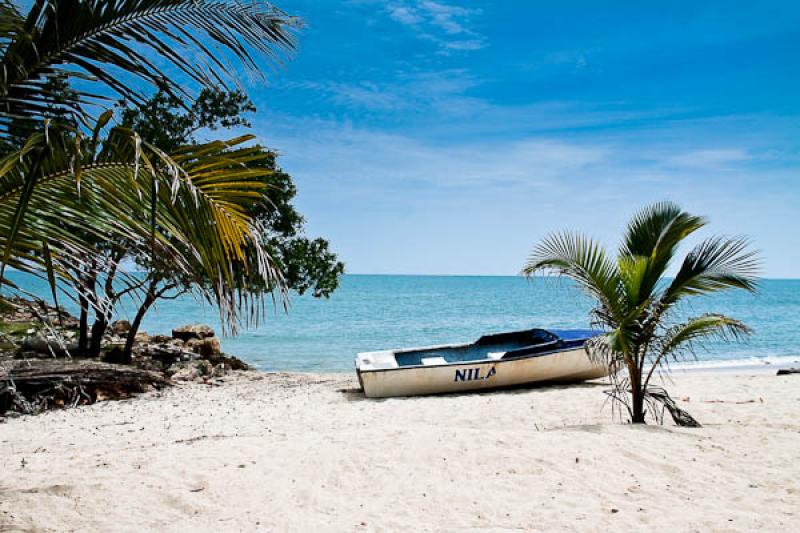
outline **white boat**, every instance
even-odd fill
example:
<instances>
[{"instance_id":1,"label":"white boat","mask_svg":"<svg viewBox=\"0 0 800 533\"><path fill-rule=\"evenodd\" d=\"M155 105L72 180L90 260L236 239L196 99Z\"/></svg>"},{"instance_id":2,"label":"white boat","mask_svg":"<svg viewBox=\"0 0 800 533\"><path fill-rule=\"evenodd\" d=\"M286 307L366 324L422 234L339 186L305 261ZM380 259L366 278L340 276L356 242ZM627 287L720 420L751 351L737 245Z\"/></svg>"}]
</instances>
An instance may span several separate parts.
<instances>
[{"instance_id":1,"label":"white boat","mask_svg":"<svg viewBox=\"0 0 800 533\"><path fill-rule=\"evenodd\" d=\"M531 329L483 336L471 344L455 344L359 353L355 359L356 372L365 395L370 398L422 395L498 388L537 382L571 382L599 378L607 375L607 367L600 362L593 361L588 357L584 345L587 340L601 333L593 330L553 330Z\"/></svg>"}]
</instances>

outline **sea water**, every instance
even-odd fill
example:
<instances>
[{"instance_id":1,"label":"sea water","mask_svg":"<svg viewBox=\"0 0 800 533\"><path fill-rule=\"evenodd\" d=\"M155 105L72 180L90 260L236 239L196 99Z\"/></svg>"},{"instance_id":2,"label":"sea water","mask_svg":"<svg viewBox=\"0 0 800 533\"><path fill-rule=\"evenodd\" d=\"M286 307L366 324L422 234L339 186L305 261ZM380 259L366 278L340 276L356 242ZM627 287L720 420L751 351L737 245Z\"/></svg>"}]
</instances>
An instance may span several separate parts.
<instances>
[{"instance_id":1,"label":"sea water","mask_svg":"<svg viewBox=\"0 0 800 533\"><path fill-rule=\"evenodd\" d=\"M322 372L351 370L356 352L456 342L469 342L484 334L535 327L550 328L589 328L592 302L569 281L545 277L529 280L519 277L369 275L345 275L338 290L328 299L316 299L309 296L292 296L287 309L273 306L258 326L240 330L236 336L222 337L222 349L264 370L309 371ZM680 308L675 320L708 312L723 313L744 322L754 330L747 342L735 343L712 342L695 350L698 365L799 360L800 350L800 280L768 280L762 280L757 295L736 291L692 299ZM145 317L141 329L151 334L170 332L172 328L183 324L203 322L222 332L216 310L187 294L175 300L162 301ZM25 289L51 300L47 284L26 274L11 271L7 276ZM128 301L117 317L131 319L136 310ZM61 296L59 302L75 313L75 304Z\"/></svg>"}]
</instances>

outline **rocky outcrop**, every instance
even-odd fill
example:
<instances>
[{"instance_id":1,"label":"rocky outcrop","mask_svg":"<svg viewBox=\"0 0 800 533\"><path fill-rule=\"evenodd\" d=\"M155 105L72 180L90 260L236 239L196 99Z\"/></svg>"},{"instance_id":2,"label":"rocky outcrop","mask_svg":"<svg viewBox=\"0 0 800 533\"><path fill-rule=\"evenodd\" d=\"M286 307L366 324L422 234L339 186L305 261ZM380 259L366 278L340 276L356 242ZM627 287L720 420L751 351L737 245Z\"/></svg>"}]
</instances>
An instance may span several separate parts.
<instances>
[{"instance_id":1,"label":"rocky outcrop","mask_svg":"<svg viewBox=\"0 0 800 533\"><path fill-rule=\"evenodd\" d=\"M219 363L214 365L209 361L204 359L189 362L177 363L169 368L166 373L173 381L183 381L206 382L210 379L222 377L228 374L232 369L224 363Z\"/></svg>"},{"instance_id":2,"label":"rocky outcrop","mask_svg":"<svg viewBox=\"0 0 800 533\"><path fill-rule=\"evenodd\" d=\"M206 356L217 355L221 353L221 343L217 337L208 337L201 339L190 339L185 343L185 347L193 352L202 356Z\"/></svg>"},{"instance_id":3,"label":"rocky outcrop","mask_svg":"<svg viewBox=\"0 0 800 533\"><path fill-rule=\"evenodd\" d=\"M113 363L126 360L123 356L126 338L132 328L127 320L118 320L110 324L102 340L103 363L94 358L83 358L78 354L77 331L55 326L50 322L46 325L34 319L28 322L22 321L29 316L24 314L12 317L20 320L3 323L3 339L10 347L0 346L0 351L26 361L9 361L13 364L20 363L44 372L36 375L36 388L29 387L25 392L0 398L0 414L6 409L22 412L34 412L42 409L87 403L102 399L123 397L130 392L146 389L154 374L161 376L162 384L186 381L212 384L233 370L246 370L251 368L238 358L222 353L220 340L209 325L193 324L175 328L172 335L150 335L142 331L135 336L131 364L118 365ZM108 385L114 383L113 376L117 370L127 383L119 392ZM50 379L55 390L68 392L56 394L42 385ZM0 378L0 392L10 390L10 379L4 383ZM136 379L143 381L140 389L135 383ZM59 318L63 321L69 319L62 314ZM58 372L50 371L58 365Z\"/></svg>"},{"instance_id":4,"label":"rocky outcrop","mask_svg":"<svg viewBox=\"0 0 800 533\"><path fill-rule=\"evenodd\" d=\"M111 333L116 335L123 336L127 335L131 328L131 323L127 320L118 320L111 323L109 329Z\"/></svg>"},{"instance_id":5,"label":"rocky outcrop","mask_svg":"<svg viewBox=\"0 0 800 533\"><path fill-rule=\"evenodd\" d=\"M187 341L191 339L203 339L215 336L215 332L210 326L203 324L194 324L190 325L181 326L172 330L172 337L176 339L180 339L184 341Z\"/></svg>"}]
</instances>

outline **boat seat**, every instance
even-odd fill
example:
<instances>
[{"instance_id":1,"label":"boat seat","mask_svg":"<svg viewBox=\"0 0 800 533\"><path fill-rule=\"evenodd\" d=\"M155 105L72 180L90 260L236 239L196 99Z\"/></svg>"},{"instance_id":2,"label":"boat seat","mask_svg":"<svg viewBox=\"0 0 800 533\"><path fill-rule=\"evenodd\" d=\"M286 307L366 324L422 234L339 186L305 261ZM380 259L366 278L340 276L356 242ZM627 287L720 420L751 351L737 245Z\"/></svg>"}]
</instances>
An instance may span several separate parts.
<instances>
[{"instance_id":1,"label":"boat seat","mask_svg":"<svg viewBox=\"0 0 800 533\"><path fill-rule=\"evenodd\" d=\"M439 365L446 365L447 361L441 355L436 357L426 357L421 359L421 363L426 366Z\"/></svg>"}]
</instances>

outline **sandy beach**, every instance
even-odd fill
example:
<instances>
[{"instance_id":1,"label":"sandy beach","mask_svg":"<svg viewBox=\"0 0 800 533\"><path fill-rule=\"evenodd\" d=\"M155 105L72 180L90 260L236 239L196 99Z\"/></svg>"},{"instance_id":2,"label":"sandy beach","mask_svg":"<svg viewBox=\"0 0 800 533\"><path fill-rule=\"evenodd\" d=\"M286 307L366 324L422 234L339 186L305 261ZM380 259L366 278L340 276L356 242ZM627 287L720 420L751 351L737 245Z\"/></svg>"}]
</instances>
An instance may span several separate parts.
<instances>
[{"instance_id":1,"label":"sandy beach","mask_svg":"<svg viewBox=\"0 0 800 533\"><path fill-rule=\"evenodd\" d=\"M769 374L678 373L670 391L705 426L701 429L650 426L632 427L614 422L603 398L604 383L463 395L374 401L362 398L351 375L269 374L245 371L220 386L188 384L132 399L6 420L0 427L0 531L519 531L619 530L678 531L783 531L797 523L800 512L800 377Z\"/></svg>"}]
</instances>

